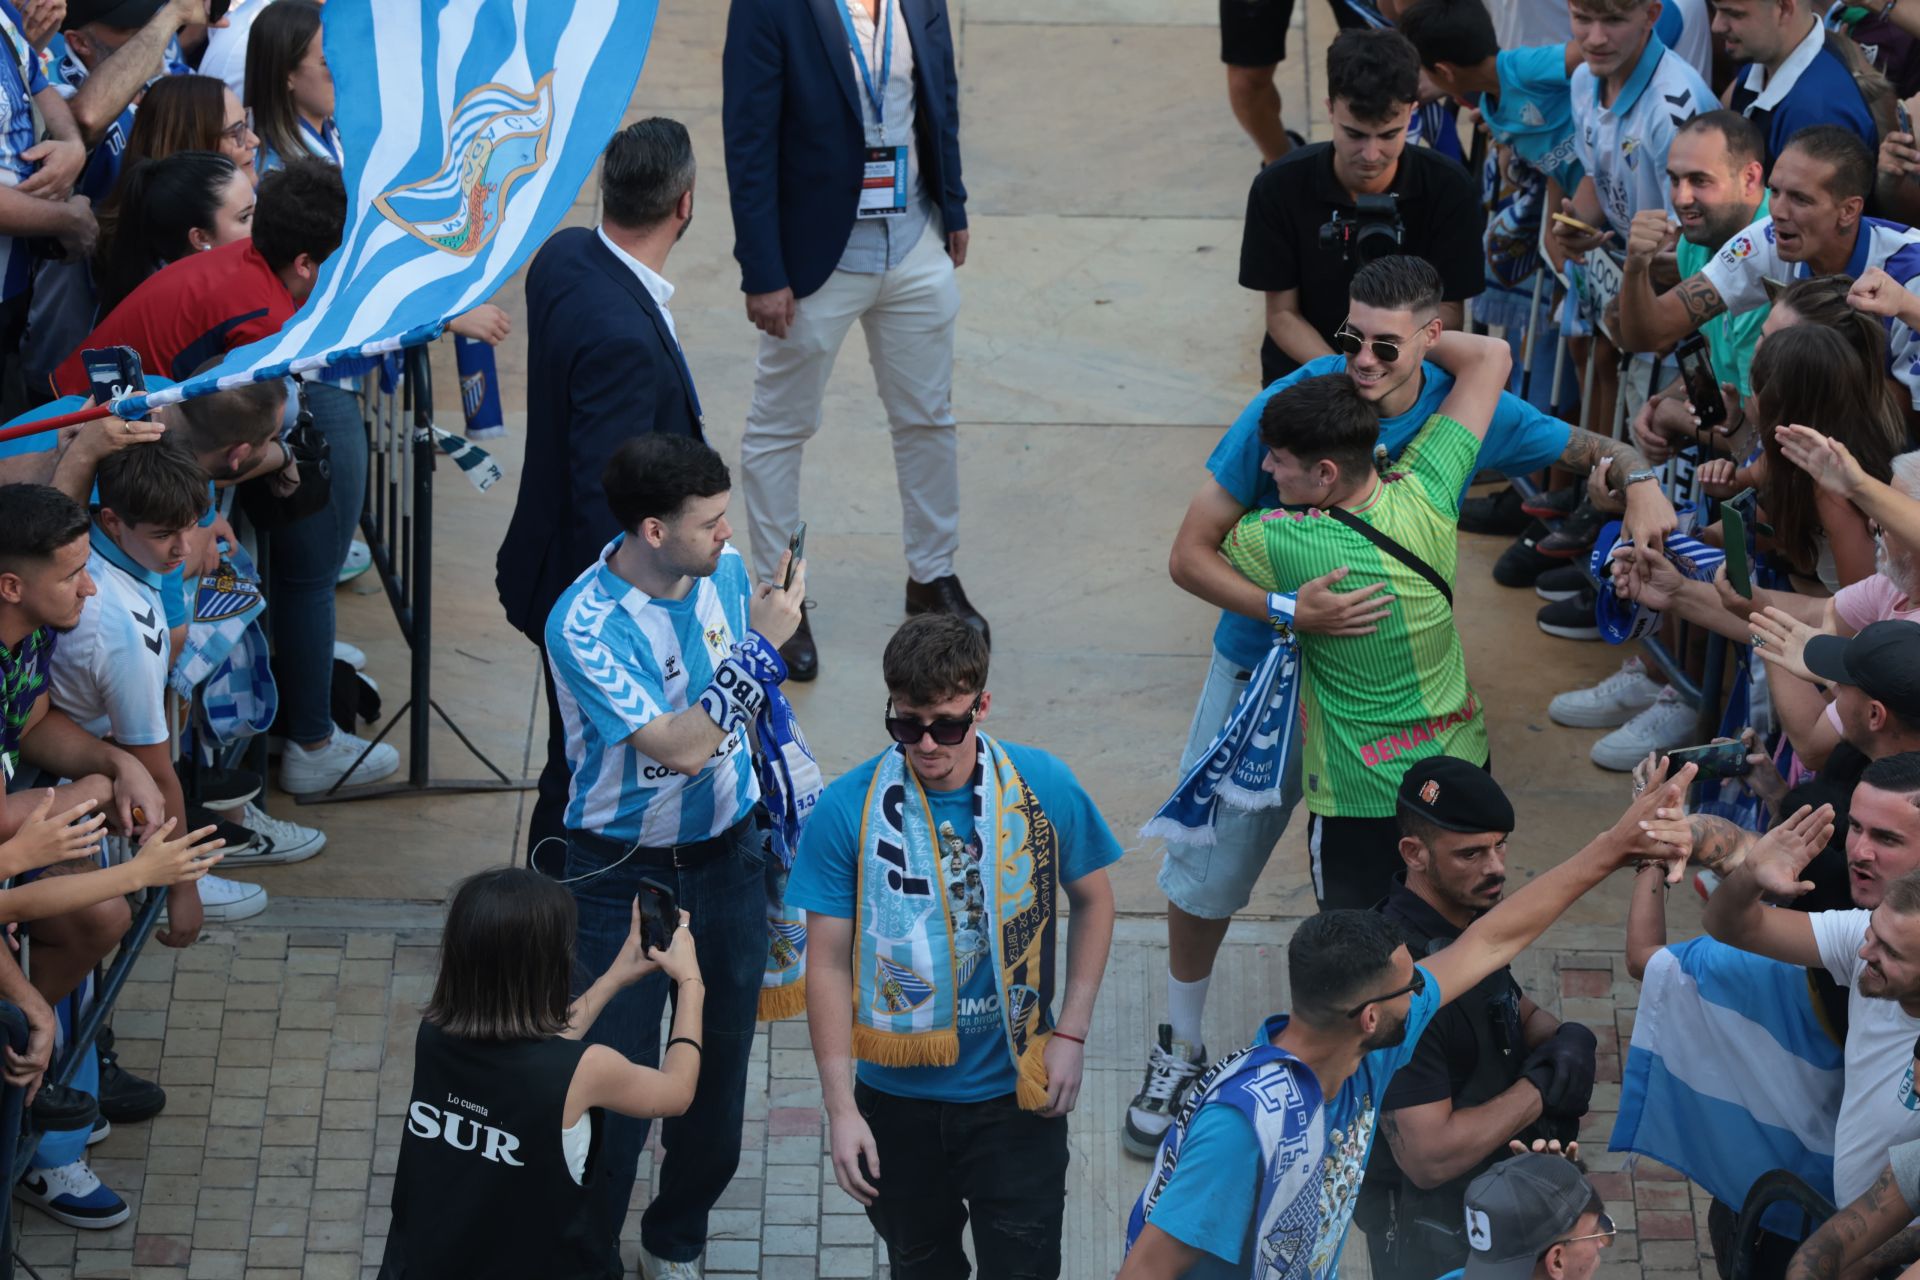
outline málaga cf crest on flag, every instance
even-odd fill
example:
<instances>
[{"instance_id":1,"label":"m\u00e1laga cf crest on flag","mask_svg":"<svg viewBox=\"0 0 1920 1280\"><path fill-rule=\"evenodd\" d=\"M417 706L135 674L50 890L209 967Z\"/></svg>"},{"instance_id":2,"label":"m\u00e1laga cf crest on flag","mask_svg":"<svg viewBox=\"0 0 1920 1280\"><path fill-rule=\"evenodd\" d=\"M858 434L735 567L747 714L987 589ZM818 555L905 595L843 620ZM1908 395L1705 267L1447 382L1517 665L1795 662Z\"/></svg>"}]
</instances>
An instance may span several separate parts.
<instances>
[{"instance_id":1,"label":"m\u00e1laga cf crest on flag","mask_svg":"<svg viewBox=\"0 0 1920 1280\"><path fill-rule=\"evenodd\" d=\"M548 75L527 95L498 84L488 84L468 95L457 108L450 129L451 157L440 173L376 197L375 207L392 222L440 249L469 257L486 245L500 225L501 212L515 185L545 162L548 135L553 122L552 76Z\"/></svg>"},{"instance_id":2,"label":"m\u00e1laga cf crest on flag","mask_svg":"<svg viewBox=\"0 0 1920 1280\"><path fill-rule=\"evenodd\" d=\"M654 23L656 0L329 0L323 22L324 49L334 77L349 216L340 248L324 263L311 296L278 334L230 353L218 367L174 387L119 403L125 414L232 385L332 366L349 372L388 352L432 339L449 319L489 299L567 215L631 102Z\"/></svg>"}]
</instances>

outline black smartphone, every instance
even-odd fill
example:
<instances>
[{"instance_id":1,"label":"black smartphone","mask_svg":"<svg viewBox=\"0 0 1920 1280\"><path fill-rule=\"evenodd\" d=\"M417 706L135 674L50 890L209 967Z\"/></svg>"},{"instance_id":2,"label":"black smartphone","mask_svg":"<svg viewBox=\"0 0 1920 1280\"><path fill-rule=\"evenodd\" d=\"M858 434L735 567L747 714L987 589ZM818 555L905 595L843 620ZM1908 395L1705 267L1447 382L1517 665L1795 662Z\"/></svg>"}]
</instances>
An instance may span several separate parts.
<instances>
[{"instance_id":1,"label":"black smartphone","mask_svg":"<svg viewBox=\"0 0 1920 1280\"><path fill-rule=\"evenodd\" d=\"M1749 771L1746 746L1740 741L1728 741L1674 750L1666 753L1676 771L1687 762L1698 765L1697 779L1725 779L1745 776Z\"/></svg>"},{"instance_id":2,"label":"black smartphone","mask_svg":"<svg viewBox=\"0 0 1920 1280\"><path fill-rule=\"evenodd\" d=\"M126 395L142 392L146 389L141 359L137 351L128 345L104 348L88 349L82 352L83 366L88 376L93 400L97 404L104 405Z\"/></svg>"},{"instance_id":3,"label":"black smartphone","mask_svg":"<svg viewBox=\"0 0 1920 1280\"><path fill-rule=\"evenodd\" d=\"M1749 600L1753 598L1750 564L1748 554L1746 520L1742 507L1731 502L1721 503L1720 512L1726 558L1725 562L1729 583L1739 595Z\"/></svg>"},{"instance_id":4,"label":"black smartphone","mask_svg":"<svg viewBox=\"0 0 1920 1280\"><path fill-rule=\"evenodd\" d=\"M221 21L226 15L230 8L230 0L209 0L208 11L208 25Z\"/></svg>"},{"instance_id":5,"label":"black smartphone","mask_svg":"<svg viewBox=\"0 0 1920 1280\"><path fill-rule=\"evenodd\" d=\"M1718 380L1713 370L1706 342L1697 332L1683 340L1676 349L1676 355L1688 399L1702 429L1723 425L1727 420L1725 405Z\"/></svg>"},{"instance_id":6,"label":"black smartphone","mask_svg":"<svg viewBox=\"0 0 1920 1280\"><path fill-rule=\"evenodd\" d=\"M667 950L678 927L679 914L676 900L672 890L655 880L644 878L638 882L638 894L642 945L647 950Z\"/></svg>"},{"instance_id":7,"label":"black smartphone","mask_svg":"<svg viewBox=\"0 0 1920 1280\"><path fill-rule=\"evenodd\" d=\"M798 563L804 558L807 529L807 522L801 521L790 538L787 550L788 554L788 563L782 590L791 589Z\"/></svg>"}]
</instances>

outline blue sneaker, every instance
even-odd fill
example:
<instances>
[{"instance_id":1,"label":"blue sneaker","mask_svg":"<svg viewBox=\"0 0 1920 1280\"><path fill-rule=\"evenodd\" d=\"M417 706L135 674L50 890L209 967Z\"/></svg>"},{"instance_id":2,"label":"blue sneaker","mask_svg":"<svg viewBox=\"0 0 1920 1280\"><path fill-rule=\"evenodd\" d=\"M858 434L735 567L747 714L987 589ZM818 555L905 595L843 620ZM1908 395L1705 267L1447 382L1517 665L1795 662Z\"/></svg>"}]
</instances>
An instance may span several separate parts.
<instances>
[{"instance_id":1,"label":"blue sneaker","mask_svg":"<svg viewBox=\"0 0 1920 1280\"><path fill-rule=\"evenodd\" d=\"M82 1158L64 1166L30 1170L16 1185L16 1196L62 1223L80 1229L107 1229L125 1222L130 1216L130 1207L102 1183Z\"/></svg>"}]
</instances>

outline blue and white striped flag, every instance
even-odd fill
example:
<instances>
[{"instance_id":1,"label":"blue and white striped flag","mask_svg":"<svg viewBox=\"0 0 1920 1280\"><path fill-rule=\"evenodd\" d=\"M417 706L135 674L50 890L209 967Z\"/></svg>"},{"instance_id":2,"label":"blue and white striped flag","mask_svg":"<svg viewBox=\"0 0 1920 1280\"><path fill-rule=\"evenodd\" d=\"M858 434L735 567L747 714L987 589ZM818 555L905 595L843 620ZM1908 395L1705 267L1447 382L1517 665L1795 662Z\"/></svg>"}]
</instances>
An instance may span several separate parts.
<instances>
[{"instance_id":1,"label":"blue and white striped flag","mask_svg":"<svg viewBox=\"0 0 1920 1280\"><path fill-rule=\"evenodd\" d=\"M1626 1062L1611 1148L1646 1154L1680 1171L1737 1211L1757 1177L1773 1169L1788 1169L1829 1200L1833 1195L1834 1132L1844 1083L1843 1051L1823 1025L1805 969L1737 950L1705 936L1656 951L1646 971Z\"/></svg>"},{"instance_id":2,"label":"blue and white striped flag","mask_svg":"<svg viewBox=\"0 0 1920 1280\"><path fill-rule=\"evenodd\" d=\"M312 295L277 335L232 351L219 366L168 390L115 402L122 416L228 386L336 365L352 367L368 358L433 339L449 319L488 299L560 223L626 111L642 65L656 13L656 0L330 0L325 13L324 46L335 84L348 213L342 246L325 262Z\"/></svg>"}]
</instances>

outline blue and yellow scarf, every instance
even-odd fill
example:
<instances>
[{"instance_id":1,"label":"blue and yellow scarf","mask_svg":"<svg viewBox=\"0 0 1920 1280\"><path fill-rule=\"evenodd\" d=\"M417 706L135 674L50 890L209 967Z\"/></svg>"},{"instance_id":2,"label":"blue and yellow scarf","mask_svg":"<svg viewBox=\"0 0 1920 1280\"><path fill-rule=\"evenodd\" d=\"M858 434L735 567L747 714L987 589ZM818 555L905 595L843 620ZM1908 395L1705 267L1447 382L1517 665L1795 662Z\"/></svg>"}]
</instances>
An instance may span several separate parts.
<instances>
[{"instance_id":1,"label":"blue and yellow scarf","mask_svg":"<svg viewBox=\"0 0 1920 1280\"><path fill-rule=\"evenodd\" d=\"M940 844L927 795L899 748L881 755L864 805L855 906L855 930L858 950L852 1047L856 1057L888 1067L948 1066L958 1061L957 998L960 987ZM981 732L972 785L974 822L983 852L988 956L997 970L1007 1047L1018 1073L1017 1100L1022 1109L1037 1110L1046 1104L1047 1081L1042 1053L1051 1034L1055 968L1055 905L1060 872L1058 832L1003 747Z\"/></svg>"}]
</instances>

